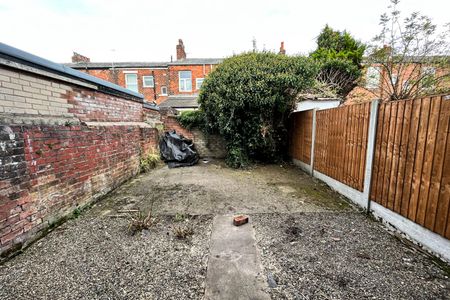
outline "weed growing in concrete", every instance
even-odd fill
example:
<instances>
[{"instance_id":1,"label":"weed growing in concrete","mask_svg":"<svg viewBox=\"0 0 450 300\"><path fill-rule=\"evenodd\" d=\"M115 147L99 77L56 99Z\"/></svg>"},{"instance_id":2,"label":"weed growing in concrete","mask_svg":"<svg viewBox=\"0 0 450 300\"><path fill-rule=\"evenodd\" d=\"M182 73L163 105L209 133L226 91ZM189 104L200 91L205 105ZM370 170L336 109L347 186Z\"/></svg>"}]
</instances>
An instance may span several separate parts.
<instances>
[{"instance_id":1,"label":"weed growing in concrete","mask_svg":"<svg viewBox=\"0 0 450 300\"><path fill-rule=\"evenodd\" d=\"M156 167L160 161L160 155L154 151L151 152L141 157L140 162L140 169L142 173L147 172Z\"/></svg>"},{"instance_id":2,"label":"weed growing in concrete","mask_svg":"<svg viewBox=\"0 0 450 300\"><path fill-rule=\"evenodd\" d=\"M157 218L153 217L152 215L152 211L150 210L148 214L144 214L140 211L139 211L133 216L132 214L130 217L130 222L128 228L128 229L132 235L136 234L136 233L146 229L148 229L157 223Z\"/></svg>"},{"instance_id":3,"label":"weed growing in concrete","mask_svg":"<svg viewBox=\"0 0 450 300\"><path fill-rule=\"evenodd\" d=\"M194 234L194 231L192 226L188 225L180 225L178 226L174 226L172 230L174 236L179 239L185 239Z\"/></svg>"},{"instance_id":4,"label":"weed growing in concrete","mask_svg":"<svg viewBox=\"0 0 450 300\"><path fill-rule=\"evenodd\" d=\"M174 222L181 222L187 219L187 216L185 214L181 213L176 213L175 217L174 218Z\"/></svg>"}]
</instances>

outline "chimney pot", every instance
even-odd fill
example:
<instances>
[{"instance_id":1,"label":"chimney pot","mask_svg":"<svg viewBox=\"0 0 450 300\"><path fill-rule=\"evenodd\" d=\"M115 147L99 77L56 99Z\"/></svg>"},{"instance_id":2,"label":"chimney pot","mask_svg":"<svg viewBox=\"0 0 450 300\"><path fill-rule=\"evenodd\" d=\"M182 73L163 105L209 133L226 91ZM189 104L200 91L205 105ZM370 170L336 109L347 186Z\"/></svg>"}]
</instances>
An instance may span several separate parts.
<instances>
[{"instance_id":1,"label":"chimney pot","mask_svg":"<svg viewBox=\"0 0 450 300\"><path fill-rule=\"evenodd\" d=\"M73 52L72 61L74 63L83 62L88 63L86 62L90 62L90 58L87 57L80 54L76 52Z\"/></svg>"},{"instance_id":2,"label":"chimney pot","mask_svg":"<svg viewBox=\"0 0 450 300\"><path fill-rule=\"evenodd\" d=\"M280 47L279 54L284 55L286 54L286 51L284 47L284 41L282 41Z\"/></svg>"}]
</instances>

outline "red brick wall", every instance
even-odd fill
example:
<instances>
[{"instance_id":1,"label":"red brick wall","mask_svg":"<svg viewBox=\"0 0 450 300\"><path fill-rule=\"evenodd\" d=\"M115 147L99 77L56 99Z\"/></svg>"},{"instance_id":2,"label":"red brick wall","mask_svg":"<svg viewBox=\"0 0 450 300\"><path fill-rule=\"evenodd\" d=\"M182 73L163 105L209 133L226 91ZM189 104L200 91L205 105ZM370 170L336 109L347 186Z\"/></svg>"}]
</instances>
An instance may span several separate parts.
<instances>
[{"instance_id":1,"label":"red brick wall","mask_svg":"<svg viewBox=\"0 0 450 300\"><path fill-rule=\"evenodd\" d=\"M105 194L138 172L140 154L157 145L157 130L152 128L140 128L136 126L104 126L100 127L72 126L0 126L0 154L2 165L0 187L0 253L12 249L21 247L34 237L40 231L59 218L71 211Z\"/></svg>"},{"instance_id":2,"label":"red brick wall","mask_svg":"<svg viewBox=\"0 0 450 300\"><path fill-rule=\"evenodd\" d=\"M116 76L115 77L115 73L108 69L96 69L86 70L80 69L79 71L85 72L91 75L99 78L113 83L118 84L118 80Z\"/></svg>"},{"instance_id":3,"label":"red brick wall","mask_svg":"<svg viewBox=\"0 0 450 300\"><path fill-rule=\"evenodd\" d=\"M185 137L192 140L200 157L204 157L223 158L226 156L226 144L225 140L221 137L217 135L205 135L202 131L197 129L189 130L181 126L177 119L177 117L169 113L163 112L161 115L161 120L164 126L164 131L170 131L174 130Z\"/></svg>"},{"instance_id":4,"label":"red brick wall","mask_svg":"<svg viewBox=\"0 0 450 300\"><path fill-rule=\"evenodd\" d=\"M93 121L116 122L124 121L133 122L138 122L142 121L142 111L143 113L142 103L134 101L126 100L116 97L98 92L84 89L75 89L68 93L68 103L74 106L68 110L82 121Z\"/></svg>"},{"instance_id":5,"label":"red brick wall","mask_svg":"<svg viewBox=\"0 0 450 300\"><path fill-rule=\"evenodd\" d=\"M144 108L139 99L127 99L82 87L82 83L78 85L15 69L0 69L0 85L11 87L0 90L0 104L0 174L0 260L9 253L18 250L38 237L52 224L70 213L76 208L94 201L137 173L141 155L158 146L158 132L144 121ZM79 125L89 121L96 121L95 126L91 124ZM18 91L23 97L14 96Z\"/></svg>"},{"instance_id":6,"label":"red brick wall","mask_svg":"<svg viewBox=\"0 0 450 300\"><path fill-rule=\"evenodd\" d=\"M180 94L185 95L197 94L200 92L196 88L196 78L205 78L207 74L209 74L215 66L209 65L188 65L186 66L169 66L169 70L170 86L169 90L171 95L176 95ZM192 92L183 92L179 91L179 71L192 71Z\"/></svg>"},{"instance_id":7,"label":"red brick wall","mask_svg":"<svg viewBox=\"0 0 450 300\"><path fill-rule=\"evenodd\" d=\"M182 134L185 137L189 139L193 139L194 137L193 133L185 128L181 126L177 119L177 117L172 115L163 115L162 117L162 121L164 125L164 131L170 131L175 130L178 134Z\"/></svg>"},{"instance_id":8,"label":"red brick wall","mask_svg":"<svg viewBox=\"0 0 450 300\"><path fill-rule=\"evenodd\" d=\"M154 124L156 122L161 122L161 116L160 112L152 109L144 108L143 113L143 115L144 121L150 124Z\"/></svg>"}]
</instances>

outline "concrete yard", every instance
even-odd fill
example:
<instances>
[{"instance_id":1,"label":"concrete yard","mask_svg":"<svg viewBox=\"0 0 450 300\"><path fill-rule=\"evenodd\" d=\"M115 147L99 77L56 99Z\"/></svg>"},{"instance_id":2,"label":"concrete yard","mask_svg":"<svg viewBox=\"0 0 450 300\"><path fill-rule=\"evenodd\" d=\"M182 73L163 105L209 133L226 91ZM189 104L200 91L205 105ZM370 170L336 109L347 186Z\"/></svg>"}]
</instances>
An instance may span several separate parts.
<instances>
[{"instance_id":1,"label":"concrete yard","mask_svg":"<svg viewBox=\"0 0 450 300\"><path fill-rule=\"evenodd\" d=\"M450 280L447 266L387 231L382 224L368 217L326 186L291 165L271 165L257 166L249 170L231 170L220 161L201 162L196 167L169 169L165 166L139 176L123 185L77 218L66 222L32 245L21 254L0 265L0 299L444 299L450 299ZM132 235L129 231L129 217L122 212L138 209L146 214L150 209L158 222L149 229ZM249 214L250 222L240 227L232 226L232 215ZM184 239L176 238L173 228L193 228L193 234Z\"/></svg>"}]
</instances>

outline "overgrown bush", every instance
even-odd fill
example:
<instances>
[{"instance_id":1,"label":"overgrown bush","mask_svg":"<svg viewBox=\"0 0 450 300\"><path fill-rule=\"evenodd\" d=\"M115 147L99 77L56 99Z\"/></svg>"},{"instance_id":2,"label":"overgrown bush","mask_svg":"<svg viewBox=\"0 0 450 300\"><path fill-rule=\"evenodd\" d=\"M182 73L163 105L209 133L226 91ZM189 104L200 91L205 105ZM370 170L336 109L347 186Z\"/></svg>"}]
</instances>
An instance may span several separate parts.
<instances>
[{"instance_id":1,"label":"overgrown bush","mask_svg":"<svg viewBox=\"0 0 450 300\"><path fill-rule=\"evenodd\" d=\"M287 118L293 107L295 94L311 87L317 74L317 65L307 58L301 57L292 57L270 53L244 53L224 60L207 78L202 86L199 98L201 110L198 114L203 114L207 131L219 132L226 139L228 153L227 162L230 166L238 168L247 166L251 160L270 161L277 161L286 153L287 143Z\"/></svg>"},{"instance_id":2,"label":"overgrown bush","mask_svg":"<svg viewBox=\"0 0 450 300\"><path fill-rule=\"evenodd\" d=\"M205 124L205 115L203 111L201 110L197 110L193 111L186 111L181 113L177 118L181 125L186 128L190 130L190 129L195 128L203 129Z\"/></svg>"},{"instance_id":3,"label":"overgrown bush","mask_svg":"<svg viewBox=\"0 0 450 300\"><path fill-rule=\"evenodd\" d=\"M309 55L319 64L320 69L318 75L317 80L335 91L337 96L344 97L355 87L362 74L362 62L363 56L366 46L362 43L354 38L347 31L337 31L326 25L317 38L317 49Z\"/></svg>"}]
</instances>

